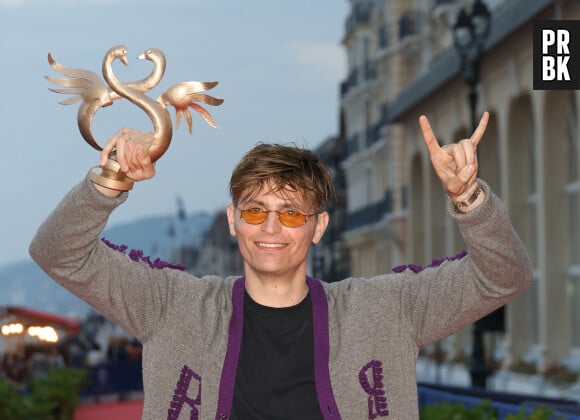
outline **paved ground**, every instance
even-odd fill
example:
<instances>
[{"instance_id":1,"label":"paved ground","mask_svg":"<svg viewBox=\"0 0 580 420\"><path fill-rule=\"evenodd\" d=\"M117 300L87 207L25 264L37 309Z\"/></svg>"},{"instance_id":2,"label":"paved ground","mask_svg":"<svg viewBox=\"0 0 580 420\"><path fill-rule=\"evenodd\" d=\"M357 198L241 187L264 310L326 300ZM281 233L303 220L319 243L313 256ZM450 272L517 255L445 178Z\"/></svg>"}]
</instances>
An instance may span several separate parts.
<instances>
[{"instance_id":1,"label":"paved ground","mask_svg":"<svg viewBox=\"0 0 580 420\"><path fill-rule=\"evenodd\" d=\"M75 414L74 420L141 420L142 416L143 404L143 400L133 400L129 401L105 402L82 405Z\"/></svg>"}]
</instances>

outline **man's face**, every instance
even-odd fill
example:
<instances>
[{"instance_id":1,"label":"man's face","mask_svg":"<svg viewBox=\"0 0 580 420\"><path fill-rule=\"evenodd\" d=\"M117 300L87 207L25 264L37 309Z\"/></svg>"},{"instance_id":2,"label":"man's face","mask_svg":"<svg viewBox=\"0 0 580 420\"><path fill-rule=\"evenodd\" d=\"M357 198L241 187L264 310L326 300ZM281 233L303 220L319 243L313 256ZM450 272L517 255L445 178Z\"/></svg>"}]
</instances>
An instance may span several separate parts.
<instances>
[{"instance_id":1,"label":"man's face","mask_svg":"<svg viewBox=\"0 0 580 420\"><path fill-rule=\"evenodd\" d=\"M237 237L239 248L245 262L245 274L247 278L276 275L280 281L297 277L304 278L306 274L307 254L311 243L318 243L322 237L328 223L328 213L323 212L315 216L310 217L304 225L297 227L286 227L278 219L278 215L274 211L285 212L290 210L304 214L313 214L314 210L306 207L298 192L285 190L283 194L271 191L271 186L267 184L252 197L243 197L235 208L231 203L227 209L228 221L231 235ZM262 224L254 225L248 223L241 219L240 210L254 208L270 211L267 218Z\"/></svg>"}]
</instances>

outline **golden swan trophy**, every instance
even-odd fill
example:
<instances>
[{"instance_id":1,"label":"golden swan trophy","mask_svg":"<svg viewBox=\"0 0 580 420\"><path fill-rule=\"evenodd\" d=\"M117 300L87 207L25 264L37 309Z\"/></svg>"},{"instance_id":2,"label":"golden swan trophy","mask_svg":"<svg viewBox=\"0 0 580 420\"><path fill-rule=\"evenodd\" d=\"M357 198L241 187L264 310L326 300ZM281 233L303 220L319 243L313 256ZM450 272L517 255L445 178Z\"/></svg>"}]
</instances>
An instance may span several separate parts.
<instances>
[{"instance_id":1,"label":"golden swan trophy","mask_svg":"<svg viewBox=\"0 0 580 420\"><path fill-rule=\"evenodd\" d=\"M142 80L126 83L120 82L112 71L112 63L117 59L127 66L127 48L121 44L108 50L103 59L102 66L103 81L92 71L66 67L58 63L48 53L48 62L53 69L64 76L64 78L45 76L47 80L61 88L49 88L51 92L74 95L58 103L67 105L82 101L78 109L77 122L81 134L87 143L100 152L102 148L93 136L91 128L94 116L99 108L112 105L115 100L125 98L146 112L153 124L154 137L148 151L152 161L159 159L169 147L172 136L172 121L167 106L174 106L176 114L176 128L178 128L182 115L185 119L191 135L192 129L192 117L189 107L193 109L212 127L219 128L207 110L195 102L201 102L214 106L222 105L223 100L201 93L215 87L219 82L204 82L192 81L179 83L170 87L155 100L144 94L159 83L165 71L166 62L165 55L158 49L150 48L137 58L152 61L153 68L150 74ZM113 189L125 191L132 189L134 181L119 171L120 167L115 158L115 153L113 149L105 166L93 168L90 174L91 180L100 185Z\"/></svg>"}]
</instances>

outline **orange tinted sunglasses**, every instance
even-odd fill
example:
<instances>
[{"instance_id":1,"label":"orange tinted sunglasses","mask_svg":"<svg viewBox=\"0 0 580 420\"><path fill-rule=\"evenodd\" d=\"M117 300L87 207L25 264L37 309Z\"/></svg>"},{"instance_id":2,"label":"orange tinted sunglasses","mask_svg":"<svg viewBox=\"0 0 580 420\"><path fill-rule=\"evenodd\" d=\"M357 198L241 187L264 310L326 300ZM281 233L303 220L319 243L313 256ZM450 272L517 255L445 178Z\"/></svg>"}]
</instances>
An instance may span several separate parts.
<instances>
[{"instance_id":1,"label":"orange tinted sunglasses","mask_svg":"<svg viewBox=\"0 0 580 420\"><path fill-rule=\"evenodd\" d=\"M281 211L268 210L264 210L260 208L250 208L248 209L241 210L240 217L243 221L249 224L257 225L264 223L268 219L268 214L272 212L277 214L277 217L281 224L287 227L295 228L303 225L313 216L318 213L306 215L292 210L280 212Z\"/></svg>"}]
</instances>

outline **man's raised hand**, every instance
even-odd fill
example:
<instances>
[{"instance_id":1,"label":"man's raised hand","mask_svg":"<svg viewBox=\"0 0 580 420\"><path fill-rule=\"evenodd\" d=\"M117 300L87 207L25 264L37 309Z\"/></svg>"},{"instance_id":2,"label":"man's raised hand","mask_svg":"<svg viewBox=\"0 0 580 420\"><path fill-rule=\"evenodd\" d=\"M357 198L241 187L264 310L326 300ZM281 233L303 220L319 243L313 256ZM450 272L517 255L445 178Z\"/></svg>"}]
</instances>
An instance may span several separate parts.
<instances>
[{"instance_id":1,"label":"man's raised hand","mask_svg":"<svg viewBox=\"0 0 580 420\"><path fill-rule=\"evenodd\" d=\"M139 181L152 178L155 174L155 167L151 160L147 151L153 140L153 132L142 133L141 131L128 128L124 128L113 135L102 150L100 158L100 166L105 165L110 153L114 150L116 155L116 159L120 167L120 172L122 172L135 181Z\"/></svg>"},{"instance_id":2,"label":"man's raised hand","mask_svg":"<svg viewBox=\"0 0 580 420\"><path fill-rule=\"evenodd\" d=\"M429 153L431 162L435 172L441 181L445 190L453 201L462 201L470 197L473 192L477 187L476 185L478 168L477 155L477 147L483 136L488 122L489 116L488 111L484 113L476 129L470 138L462 140L458 143L447 145L441 147L433 132L427 117L423 115L419 117L419 121L424 139L426 145Z\"/></svg>"}]
</instances>

